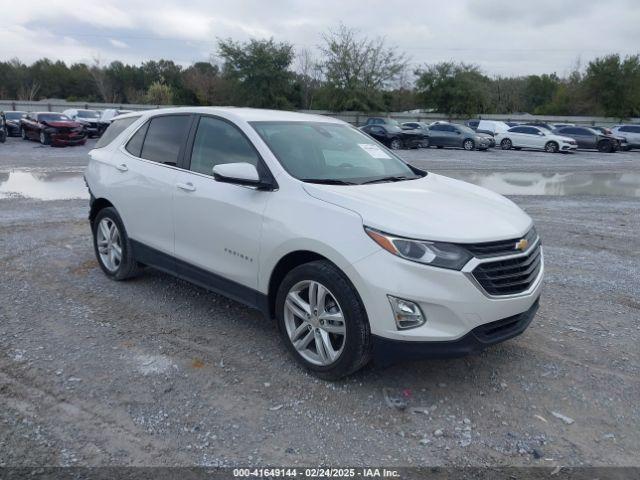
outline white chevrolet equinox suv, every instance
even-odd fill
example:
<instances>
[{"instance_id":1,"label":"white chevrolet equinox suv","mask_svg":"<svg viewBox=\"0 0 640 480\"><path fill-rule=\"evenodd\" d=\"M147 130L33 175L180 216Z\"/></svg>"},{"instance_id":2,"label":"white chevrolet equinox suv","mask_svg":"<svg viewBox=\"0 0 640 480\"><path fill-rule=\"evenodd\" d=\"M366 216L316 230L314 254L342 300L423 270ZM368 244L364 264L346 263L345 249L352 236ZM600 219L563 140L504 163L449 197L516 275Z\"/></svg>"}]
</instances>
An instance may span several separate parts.
<instances>
[{"instance_id":1,"label":"white chevrolet equinox suv","mask_svg":"<svg viewBox=\"0 0 640 480\"><path fill-rule=\"evenodd\" d=\"M321 378L336 379L358 370L373 357L388 361L406 357L454 356L472 352L523 333L536 313L543 275L542 245L530 217L509 200L488 190L412 167L380 144L347 123L328 117L259 109L194 107L131 113L117 117L91 152L85 176L91 195L90 216L96 256L104 273L114 280L126 280L148 265L256 308L275 321L288 348L299 362Z\"/></svg>"}]
</instances>

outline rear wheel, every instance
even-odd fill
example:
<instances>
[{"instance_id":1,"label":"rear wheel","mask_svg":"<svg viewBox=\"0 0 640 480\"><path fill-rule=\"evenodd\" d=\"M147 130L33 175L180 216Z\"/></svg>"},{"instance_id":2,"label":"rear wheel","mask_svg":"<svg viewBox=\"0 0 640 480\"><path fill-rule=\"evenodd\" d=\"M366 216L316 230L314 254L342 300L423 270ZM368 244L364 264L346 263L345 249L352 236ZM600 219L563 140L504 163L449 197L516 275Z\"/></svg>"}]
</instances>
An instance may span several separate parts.
<instances>
[{"instance_id":1,"label":"rear wheel","mask_svg":"<svg viewBox=\"0 0 640 480\"><path fill-rule=\"evenodd\" d=\"M463 141L463 148L468 151L473 150L474 150L475 146L475 145L474 141L470 139L467 139Z\"/></svg>"},{"instance_id":2,"label":"rear wheel","mask_svg":"<svg viewBox=\"0 0 640 480\"><path fill-rule=\"evenodd\" d=\"M426 138L421 141L421 145L419 145L423 148L429 148L430 144L429 140L430 139Z\"/></svg>"},{"instance_id":3,"label":"rear wheel","mask_svg":"<svg viewBox=\"0 0 640 480\"><path fill-rule=\"evenodd\" d=\"M391 140L390 144L390 148L393 150L398 150L402 148L402 142L400 139L396 138L395 138Z\"/></svg>"},{"instance_id":4,"label":"rear wheel","mask_svg":"<svg viewBox=\"0 0 640 480\"><path fill-rule=\"evenodd\" d=\"M2 129L0 131L0 143L5 143L7 136L6 130Z\"/></svg>"},{"instance_id":5,"label":"rear wheel","mask_svg":"<svg viewBox=\"0 0 640 480\"><path fill-rule=\"evenodd\" d=\"M559 145L555 142L553 141L549 141L545 146L545 151L549 153L557 153L559 149Z\"/></svg>"},{"instance_id":6,"label":"rear wheel","mask_svg":"<svg viewBox=\"0 0 640 480\"><path fill-rule=\"evenodd\" d=\"M512 147L512 143L510 139L506 138L502 140L500 145L502 150L510 150Z\"/></svg>"},{"instance_id":7,"label":"rear wheel","mask_svg":"<svg viewBox=\"0 0 640 480\"><path fill-rule=\"evenodd\" d=\"M116 210L112 207L108 207L99 211L92 224L94 249L99 264L105 274L109 277L115 280L123 280L133 277L138 273L140 268L133 256L130 242L123 224Z\"/></svg>"},{"instance_id":8,"label":"rear wheel","mask_svg":"<svg viewBox=\"0 0 640 480\"><path fill-rule=\"evenodd\" d=\"M371 338L368 319L357 292L345 275L333 264L325 260L320 260L298 266L286 275L279 288L276 300L276 314L280 331L288 349L297 361L317 376L327 380L335 380L355 372L369 361L371 349Z\"/></svg>"}]
</instances>

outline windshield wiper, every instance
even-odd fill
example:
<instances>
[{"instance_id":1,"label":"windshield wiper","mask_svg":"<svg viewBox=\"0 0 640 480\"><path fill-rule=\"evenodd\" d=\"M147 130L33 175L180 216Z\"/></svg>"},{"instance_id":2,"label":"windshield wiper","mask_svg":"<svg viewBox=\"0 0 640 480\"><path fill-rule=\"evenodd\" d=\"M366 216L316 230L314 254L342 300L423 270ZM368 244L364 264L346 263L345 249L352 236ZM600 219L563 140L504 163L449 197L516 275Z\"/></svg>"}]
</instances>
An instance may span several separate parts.
<instances>
[{"instance_id":1,"label":"windshield wiper","mask_svg":"<svg viewBox=\"0 0 640 480\"><path fill-rule=\"evenodd\" d=\"M357 183L336 179L323 179L305 178L301 179L301 181L308 183L324 184L331 185L357 185Z\"/></svg>"},{"instance_id":2,"label":"windshield wiper","mask_svg":"<svg viewBox=\"0 0 640 480\"><path fill-rule=\"evenodd\" d=\"M419 178L419 177L396 176L395 176L386 176L388 177L383 177L378 179L370 180L371 181L362 182L362 184L371 184L373 183L392 182L408 180L413 180Z\"/></svg>"}]
</instances>

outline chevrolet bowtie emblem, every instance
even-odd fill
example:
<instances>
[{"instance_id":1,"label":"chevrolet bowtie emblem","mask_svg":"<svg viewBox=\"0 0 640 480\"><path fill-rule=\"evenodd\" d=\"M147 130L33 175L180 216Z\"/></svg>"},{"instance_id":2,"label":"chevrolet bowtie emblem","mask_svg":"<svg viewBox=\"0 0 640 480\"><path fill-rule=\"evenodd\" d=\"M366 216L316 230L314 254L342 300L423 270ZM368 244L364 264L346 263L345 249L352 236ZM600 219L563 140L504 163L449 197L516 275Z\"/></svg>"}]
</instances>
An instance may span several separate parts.
<instances>
[{"instance_id":1,"label":"chevrolet bowtie emblem","mask_svg":"<svg viewBox=\"0 0 640 480\"><path fill-rule=\"evenodd\" d=\"M516 250L525 251L527 248L529 244L528 240L526 239L521 239L515 244L515 248Z\"/></svg>"}]
</instances>

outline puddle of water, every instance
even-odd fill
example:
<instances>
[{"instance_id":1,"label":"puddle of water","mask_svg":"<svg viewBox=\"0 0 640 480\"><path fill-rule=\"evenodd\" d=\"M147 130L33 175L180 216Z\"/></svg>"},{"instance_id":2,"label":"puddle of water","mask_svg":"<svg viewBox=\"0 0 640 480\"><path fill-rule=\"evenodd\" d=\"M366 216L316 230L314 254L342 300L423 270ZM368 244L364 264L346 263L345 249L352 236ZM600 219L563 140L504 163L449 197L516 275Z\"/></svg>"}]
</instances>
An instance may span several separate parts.
<instances>
[{"instance_id":1,"label":"puddle of water","mask_svg":"<svg viewBox=\"0 0 640 480\"><path fill-rule=\"evenodd\" d=\"M0 198L5 198L17 195L23 197L44 200L85 199L89 198L88 190L84 182L83 175L77 172L36 172L20 171L16 170L8 173L0 173Z\"/></svg>"},{"instance_id":2,"label":"puddle of water","mask_svg":"<svg viewBox=\"0 0 640 480\"><path fill-rule=\"evenodd\" d=\"M640 173L555 173L551 174L518 172L497 172L493 173L454 171L448 171L441 174L478 185L504 195L540 195L544 196L589 195L640 197ZM81 172L33 172L16 170L8 173L0 173L0 199L15 195L42 200L89 199L89 194Z\"/></svg>"},{"instance_id":3,"label":"puddle of water","mask_svg":"<svg viewBox=\"0 0 640 480\"><path fill-rule=\"evenodd\" d=\"M596 195L611 196L640 197L640 173L556 173L550 174L518 172L499 172L491 173L450 171L442 173L443 175L465 181L488 189L503 195L532 195L553 196L576 195Z\"/></svg>"}]
</instances>

